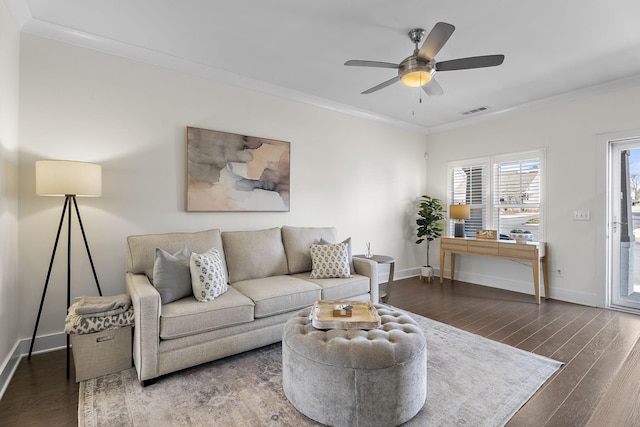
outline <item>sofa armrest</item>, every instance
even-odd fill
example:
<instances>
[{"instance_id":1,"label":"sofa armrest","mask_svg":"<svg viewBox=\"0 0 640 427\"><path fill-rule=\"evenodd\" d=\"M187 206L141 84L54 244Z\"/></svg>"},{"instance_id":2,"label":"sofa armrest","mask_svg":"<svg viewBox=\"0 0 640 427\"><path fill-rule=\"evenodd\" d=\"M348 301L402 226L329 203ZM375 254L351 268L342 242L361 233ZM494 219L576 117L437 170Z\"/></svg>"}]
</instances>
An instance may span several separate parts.
<instances>
[{"instance_id":1,"label":"sofa armrest","mask_svg":"<svg viewBox=\"0 0 640 427\"><path fill-rule=\"evenodd\" d=\"M161 305L160 295L156 289L149 281L146 275L140 274L126 273L126 289L131 299L134 310L134 322L133 356L139 380L144 381L158 377L158 357Z\"/></svg>"},{"instance_id":2,"label":"sofa armrest","mask_svg":"<svg viewBox=\"0 0 640 427\"><path fill-rule=\"evenodd\" d=\"M355 273L360 274L366 276L370 279L370 300L374 303L379 303L379 295L378 272L378 263L370 259L354 257L352 257Z\"/></svg>"}]
</instances>

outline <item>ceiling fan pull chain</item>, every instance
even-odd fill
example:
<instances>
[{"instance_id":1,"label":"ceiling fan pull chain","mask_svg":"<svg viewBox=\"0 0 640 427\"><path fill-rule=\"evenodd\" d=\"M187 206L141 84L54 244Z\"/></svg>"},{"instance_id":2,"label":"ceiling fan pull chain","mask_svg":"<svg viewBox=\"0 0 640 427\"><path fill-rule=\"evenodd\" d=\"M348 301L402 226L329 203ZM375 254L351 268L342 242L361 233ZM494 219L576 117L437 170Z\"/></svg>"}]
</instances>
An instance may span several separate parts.
<instances>
[{"instance_id":1,"label":"ceiling fan pull chain","mask_svg":"<svg viewBox=\"0 0 640 427\"><path fill-rule=\"evenodd\" d=\"M413 89L411 92L412 100L411 104L412 108L412 112L411 110L412 116L415 116L415 92Z\"/></svg>"}]
</instances>

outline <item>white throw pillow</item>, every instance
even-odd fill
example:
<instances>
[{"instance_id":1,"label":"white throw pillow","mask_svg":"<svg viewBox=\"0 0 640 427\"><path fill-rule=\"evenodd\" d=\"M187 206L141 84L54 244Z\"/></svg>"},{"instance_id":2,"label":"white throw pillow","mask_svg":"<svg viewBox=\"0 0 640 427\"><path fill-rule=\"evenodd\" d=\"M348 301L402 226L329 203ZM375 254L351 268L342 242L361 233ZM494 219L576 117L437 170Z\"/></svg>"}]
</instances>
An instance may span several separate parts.
<instances>
[{"instance_id":1,"label":"white throw pillow","mask_svg":"<svg viewBox=\"0 0 640 427\"><path fill-rule=\"evenodd\" d=\"M204 302L211 301L220 295L227 291L228 287L225 275L221 256L218 250L214 248L203 254L192 253L190 259L190 268L192 289L194 297L199 301Z\"/></svg>"},{"instance_id":2,"label":"white throw pillow","mask_svg":"<svg viewBox=\"0 0 640 427\"><path fill-rule=\"evenodd\" d=\"M311 279L332 278L345 278L352 277L350 271L348 251L348 243L339 243L326 245L312 244L310 248L310 253L312 261L312 270L310 276Z\"/></svg>"}]
</instances>

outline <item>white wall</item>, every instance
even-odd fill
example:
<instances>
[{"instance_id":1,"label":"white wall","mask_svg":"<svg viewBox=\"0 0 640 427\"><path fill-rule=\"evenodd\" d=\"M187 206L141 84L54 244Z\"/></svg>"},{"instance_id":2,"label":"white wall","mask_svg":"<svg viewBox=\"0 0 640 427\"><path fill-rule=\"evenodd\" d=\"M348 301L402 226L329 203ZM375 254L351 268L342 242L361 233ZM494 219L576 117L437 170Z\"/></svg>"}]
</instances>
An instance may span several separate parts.
<instances>
[{"instance_id":1,"label":"white wall","mask_svg":"<svg viewBox=\"0 0 640 427\"><path fill-rule=\"evenodd\" d=\"M3 373L8 364L16 362L10 360L18 335L19 295L18 290L18 152L19 104L19 45L20 35L8 11L4 2L0 2L0 326L0 397L2 393Z\"/></svg>"},{"instance_id":2,"label":"white wall","mask_svg":"<svg viewBox=\"0 0 640 427\"><path fill-rule=\"evenodd\" d=\"M34 193L34 161L47 158L92 161L103 165L103 197L78 199L82 216L103 291L106 295L124 292L125 241L126 235L217 228L224 230L256 229L286 225L307 226L336 226L341 237L352 236L356 253L365 251L365 241L371 241L373 252L396 256L398 274L420 264L424 249L413 243L414 200L425 192L425 135L248 90L232 87L98 52L23 34L21 47L20 232L20 260L19 281L24 303L20 311L20 337L31 335L63 201L59 198L38 197ZM184 132L186 125L288 141L291 145L291 211L287 213L187 213L184 208L185 160ZM62 331L65 312L65 270L66 242L61 242L38 336ZM97 293L76 226L73 250L72 296Z\"/></svg>"},{"instance_id":3,"label":"white wall","mask_svg":"<svg viewBox=\"0 0 640 427\"><path fill-rule=\"evenodd\" d=\"M594 95L549 106L544 106L524 112L506 114L500 118L460 129L428 135L427 183L429 192L446 200L446 165L447 161L546 148L546 239L548 243L551 269L558 266L563 269L563 277L550 276L551 297L591 305L600 304L598 288L606 285L596 281L596 268L605 261L596 257L596 222L601 200L596 193L596 168L602 164L596 157L597 134L640 128L640 86L609 91L605 94ZM461 257L461 261L456 260L456 273L460 278L487 285L533 293L530 267L511 262L472 257ZM591 211L592 221L573 221L573 210L586 210Z\"/></svg>"}]
</instances>

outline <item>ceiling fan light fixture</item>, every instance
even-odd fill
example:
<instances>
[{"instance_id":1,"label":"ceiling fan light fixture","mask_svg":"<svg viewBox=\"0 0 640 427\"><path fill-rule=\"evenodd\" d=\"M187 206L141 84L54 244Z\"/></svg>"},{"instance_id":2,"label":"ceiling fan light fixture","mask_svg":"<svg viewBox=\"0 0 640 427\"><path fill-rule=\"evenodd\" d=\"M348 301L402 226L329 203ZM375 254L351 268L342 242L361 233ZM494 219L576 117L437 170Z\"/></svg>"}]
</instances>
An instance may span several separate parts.
<instances>
[{"instance_id":1,"label":"ceiling fan light fixture","mask_svg":"<svg viewBox=\"0 0 640 427\"><path fill-rule=\"evenodd\" d=\"M408 87L415 88L421 87L426 85L431 81L433 73L435 72L435 68L432 62L427 62L420 60L415 56L412 56L405 59L400 65L398 69L398 74L400 77L403 84Z\"/></svg>"},{"instance_id":2,"label":"ceiling fan light fixture","mask_svg":"<svg viewBox=\"0 0 640 427\"><path fill-rule=\"evenodd\" d=\"M431 81L432 77L431 73L427 71L423 70L417 70L408 73L402 76L401 80L404 85L408 87L416 88L421 87L427 84Z\"/></svg>"}]
</instances>

